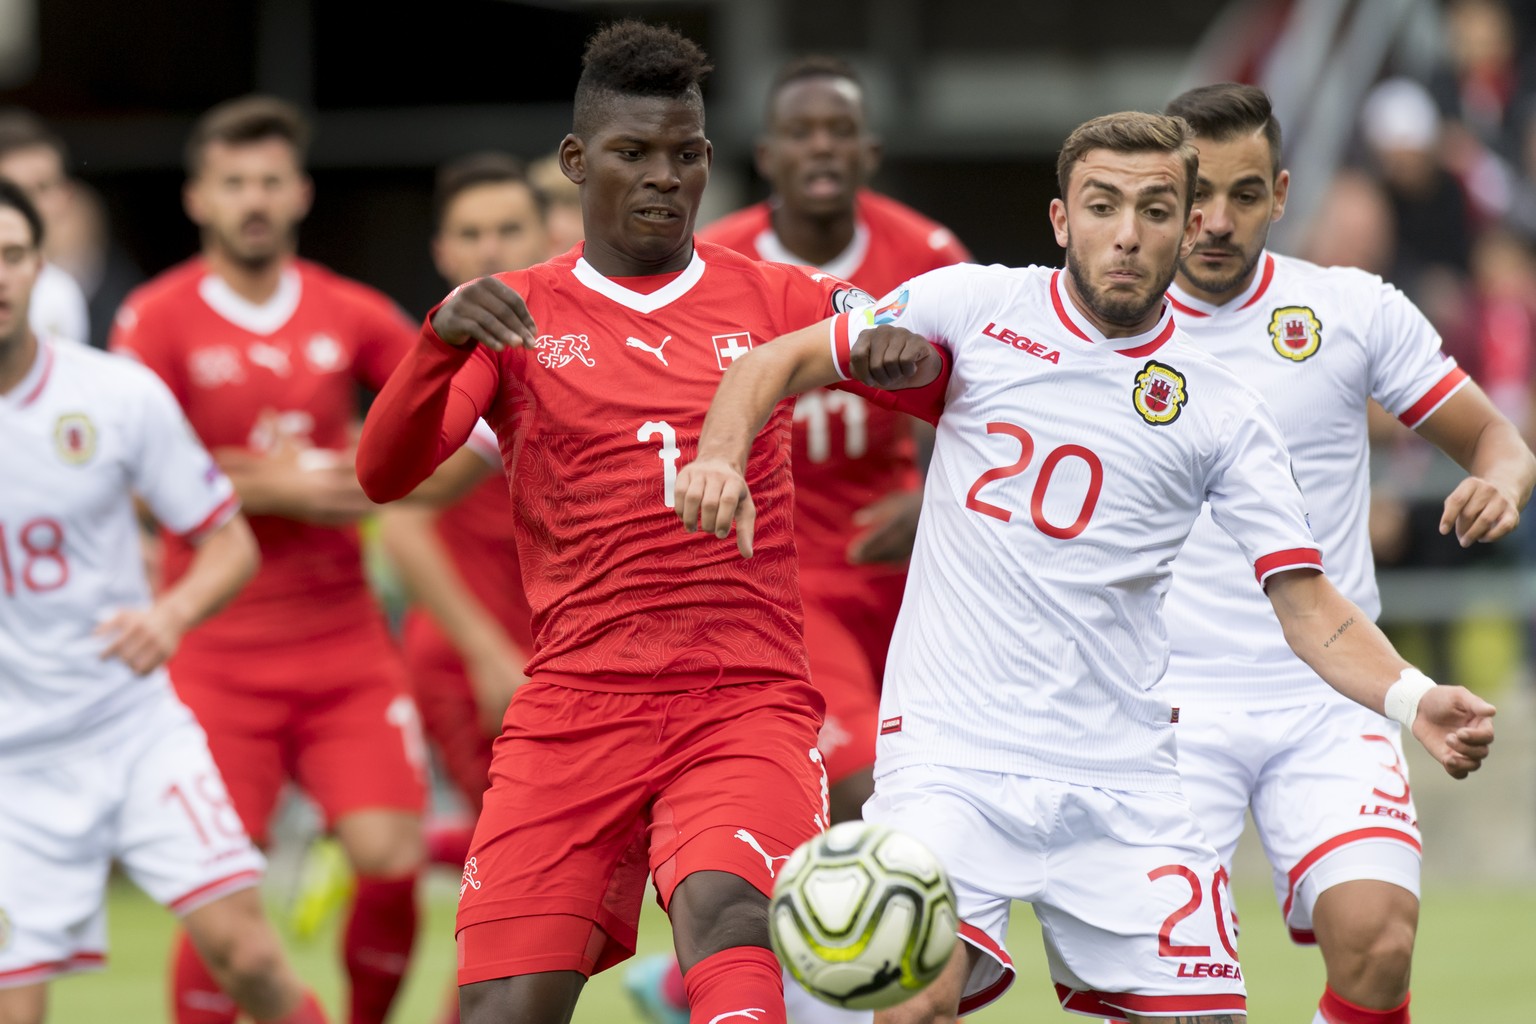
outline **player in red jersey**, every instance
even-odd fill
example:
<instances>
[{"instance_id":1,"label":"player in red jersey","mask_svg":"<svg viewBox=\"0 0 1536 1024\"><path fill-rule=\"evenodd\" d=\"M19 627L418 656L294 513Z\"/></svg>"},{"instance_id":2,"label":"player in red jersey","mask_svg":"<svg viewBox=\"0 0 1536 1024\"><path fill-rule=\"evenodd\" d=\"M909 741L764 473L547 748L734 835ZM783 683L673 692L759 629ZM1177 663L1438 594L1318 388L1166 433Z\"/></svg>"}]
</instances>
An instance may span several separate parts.
<instances>
[{"instance_id":1,"label":"player in red jersey","mask_svg":"<svg viewBox=\"0 0 1536 1024\"><path fill-rule=\"evenodd\" d=\"M765 501L755 557L745 561L675 528L672 496L678 464L692 453L705 406L724 369L783 325L805 324L846 304L851 286L693 241L692 229L713 153L704 133L700 80L709 68L698 47L671 30L627 21L604 29L588 43L572 127L560 150L564 172L581 188L585 244L528 271L500 274L460 287L430 316L420 340L371 408L358 452L358 477L375 501L400 498L461 446L482 414L498 433L511 489L518 550L536 633L528 684L517 691L494 750L490 785L462 881L458 920L459 978L466 1021L568 1020L587 976L630 957L648 870L669 913L695 1022L738 1017L783 1024L782 975L766 932L767 897L783 858L826 824L826 782L816 741L823 703L807 679L791 526L787 403L754 449L748 475L778 501Z\"/></svg>"},{"instance_id":2,"label":"player in red jersey","mask_svg":"<svg viewBox=\"0 0 1536 1024\"><path fill-rule=\"evenodd\" d=\"M295 230L310 206L311 186L301 167L307 128L298 112L282 101L252 96L216 107L197 122L188 145L187 212L202 230L202 254L145 284L128 299L118 317L111 346L139 358L162 377L235 484L262 549L262 569L249 587L220 614L187 635L171 666L179 694L201 720L240 817L260 843L283 785L291 777L318 803L359 878L344 944L353 1024L383 1021L405 970L416 927L415 879L423 859L420 817L423 798L419 725L401 662L363 576L355 521L371 508L352 475L350 451L358 384L378 389L411 343L411 329L385 296L295 256ZM176 1013L179 1024L213 1024L235 1018L185 941L175 962ZM185 570L191 552L181 539L166 537L166 575L172 580Z\"/></svg>"},{"instance_id":3,"label":"player in red jersey","mask_svg":"<svg viewBox=\"0 0 1536 1024\"><path fill-rule=\"evenodd\" d=\"M513 692L526 680L521 668L532 648L530 614L518 569L507 487L494 437L481 438L478 431L465 450L452 456L435 476L437 486L452 488L445 508L418 502L397 502L382 513L382 541L408 592L417 601L402 620L403 646L425 732L438 748L446 771L474 817L478 817L491 759L491 746ZM439 170L434 200L436 227L431 251L437 271L451 287L500 270L524 269L545 259L549 245L540 198L526 178L520 160L501 153L479 153L447 164ZM461 869L467 855L471 826L429 828L429 860Z\"/></svg>"},{"instance_id":4,"label":"player in red jersey","mask_svg":"<svg viewBox=\"0 0 1536 1024\"><path fill-rule=\"evenodd\" d=\"M795 527L812 679L829 705L820 741L831 785L832 821L855 818L871 793L879 690L888 643L900 603L922 493L913 438L931 447L931 427L842 391L821 388L798 398L794 416ZM806 57L780 70L769 92L765 130L756 150L757 171L772 185L772 198L729 215L699 232L699 239L724 245L755 258L815 266L878 297L917 274L972 258L945 227L865 186L878 167L880 148L868 125L862 84L851 65L825 57Z\"/></svg>"}]
</instances>

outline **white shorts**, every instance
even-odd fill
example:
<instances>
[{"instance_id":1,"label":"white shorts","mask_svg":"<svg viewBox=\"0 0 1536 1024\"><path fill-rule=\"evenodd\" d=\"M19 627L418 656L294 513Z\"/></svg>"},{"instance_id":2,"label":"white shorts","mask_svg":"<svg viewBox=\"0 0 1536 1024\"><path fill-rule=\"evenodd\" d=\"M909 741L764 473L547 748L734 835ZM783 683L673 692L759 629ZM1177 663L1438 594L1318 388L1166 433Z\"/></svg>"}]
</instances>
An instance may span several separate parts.
<instances>
[{"instance_id":1,"label":"white shorts","mask_svg":"<svg viewBox=\"0 0 1536 1024\"><path fill-rule=\"evenodd\" d=\"M1326 699L1313 705L1279 710L1202 712L1183 705L1176 731L1181 782L1206 834L1228 866L1244 826L1244 813L1250 809L1272 870L1276 897L1295 942L1316 942L1310 927L1315 896L1329 886L1352 880L1388 881L1419 895L1421 838L1397 724L1353 703Z\"/></svg>"},{"instance_id":2,"label":"white shorts","mask_svg":"<svg viewBox=\"0 0 1536 1024\"><path fill-rule=\"evenodd\" d=\"M864 807L864 818L910 833L927 844L946 866L957 895L962 938L984 953L967 981L959 1010L968 1014L999 998L1012 982L1014 970L1004 945L1012 900L1030 902L1041 925L1050 972L1064 1010L1124 1022L1129 1012L1153 1017L1245 1013L1246 1001L1225 874L1213 849L1204 840L1189 806L1180 793L1113 791L1021 776L927 765L902 768L876 778L876 792Z\"/></svg>"},{"instance_id":3,"label":"white shorts","mask_svg":"<svg viewBox=\"0 0 1536 1024\"><path fill-rule=\"evenodd\" d=\"M167 689L163 699L147 703L127 737L55 764L14 769L0 765L0 988L34 984L65 973L102 967L106 950L105 889L114 860L150 896L180 916L260 880L265 861L244 832L208 750L204 734L190 713Z\"/></svg>"}]
</instances>

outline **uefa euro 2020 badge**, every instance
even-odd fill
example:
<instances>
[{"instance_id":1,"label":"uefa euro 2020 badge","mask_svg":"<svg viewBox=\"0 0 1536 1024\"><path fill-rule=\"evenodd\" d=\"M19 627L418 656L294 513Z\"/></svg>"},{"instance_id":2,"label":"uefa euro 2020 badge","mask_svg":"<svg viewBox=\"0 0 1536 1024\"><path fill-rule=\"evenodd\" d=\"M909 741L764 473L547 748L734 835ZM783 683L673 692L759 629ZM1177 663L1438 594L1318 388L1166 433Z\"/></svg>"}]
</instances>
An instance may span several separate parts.
<instances>
[{"instance_id":1,"label":"uefa euro 2020 badge","mask_svg":"<svg viewBox=\"0 0 1536 1024\"><path fill-rule=\"evenodd\" d=\"M1166 425L1177 419L1188 399L1187 381L1184 375L1169 365L1150 359L1136 377L1132 396L1134 408L1146 423L1156 426Z\"/></svg>"},{"instance_id":2,"label":"uefa euro 2020 badge","mask_svg":"<svg viewBox=\"0 0 1536 1024\"><path fill-rule=\"evenodd\" d=\"M1304 306L1285 306L1273 311L1268 329L1275 351L1284 358L1299 363L1313 355L1320 349L1321 335L1321 324L1313 310Z\"/></svg>"}]
</instances>

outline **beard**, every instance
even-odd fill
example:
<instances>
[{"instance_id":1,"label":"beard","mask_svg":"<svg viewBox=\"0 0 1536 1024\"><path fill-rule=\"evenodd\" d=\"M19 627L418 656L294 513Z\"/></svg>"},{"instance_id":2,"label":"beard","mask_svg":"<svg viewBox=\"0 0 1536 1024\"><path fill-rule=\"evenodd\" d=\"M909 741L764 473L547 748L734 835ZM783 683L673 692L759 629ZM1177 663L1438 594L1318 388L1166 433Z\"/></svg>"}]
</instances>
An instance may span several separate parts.
<instances>
[{"instance_id":1,"label":"beard","mask_svg":"<svg viewBox=\"0 0 1536 1024\"><path fill-rule=\"evenodd\" d=\"M1202 273L1198 268L1194 259L1200 250L1198 245L1191 253L1189 258L1179 261L1178 269L1197 289L1208 294L1221 295L1233 292L1248 279L1255 269L1264 250L1262 243L1250 254L1244 253L1240 269L1224 274Z\"/></svg>"},{"instance_id":2,"label":"beard","mask_svg":"<svg viewBox=\"0 0 1536 1024\"><path fill-rule=\"evenodd\" d=\"M239 228L230 233L211 226L207 231L217 248L233 262L249 270L260 270L283 258L291 249L295 232L292 226L286 231L272 231L266 241L256 242L248 241L243 237ZM261 218L253 218L245 222L261 221L271 226L271 222Z\"/></svg>"},{"instance_id":3,"label":"beard","mask_svg":"<svg viewBox=\"0 0 1536 1024\"><path fill-rule=\"evenodd\" d=\"M1162 305L1165 293L1174 278L1176 260L1152 276L1153 286L1144 298L1120 294L1112 294L1095 288L1088 279L1083 264L1069 234L1067 249L1066 268L1071 276L1079 297L1094 315L1104 321L1121 327L1132 328L1138 326L1156 309Z\"/></svg>"}]
</instances>

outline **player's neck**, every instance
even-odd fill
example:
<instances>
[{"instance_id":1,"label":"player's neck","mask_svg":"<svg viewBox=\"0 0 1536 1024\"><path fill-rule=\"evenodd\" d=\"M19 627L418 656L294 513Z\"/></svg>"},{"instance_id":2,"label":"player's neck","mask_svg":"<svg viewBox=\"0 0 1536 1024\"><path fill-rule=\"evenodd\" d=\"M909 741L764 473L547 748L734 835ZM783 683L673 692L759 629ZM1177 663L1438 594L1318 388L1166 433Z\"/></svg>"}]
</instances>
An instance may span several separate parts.
<instances>
[{"instance_id":1,"label":"player's neck","mask_svg":"<svg viewBox=\"0 0 1536 1024\"><path fill-rule=\"evenodd\" d=\"M39 354L39 346L35 335L29 330L25 330L17 337L0 341L0 395L7 394L25 379Z\"/></svg>"},{"instance_id":2,"label":"player's neck","mask_svg":"<svg viewBox=\"0 0 1536 1024\"><path fill-rule=\"evenodd\" d=\"M277 292L283 274L293 259L292 254L283 254L260 264L251 264L234 259L216 247L208 247L204 249L204 260L209 270L226 283L235 294L256 305L263 304Z\"/></svg>"},{"instance_id":3,"label":"player's neck","mask_svg":"<svg viewBox=\"0 0 1536 1024\"><path fill-rule=\"evenodd\" d=\"M782 205L777 205L770 214L772 228L780 243L788 252L814 266L823 266L835 260L853 243L856 230L856 213L853 207L830 218L812 217L797 213Z\"/></svg>"},{"instance_id":4,"label":"player's neck","mask_svg":"<svg viewBox=\"0 0 1536 1024\"><path fill-rule=\"evenodd\" d=\"M686 269L693 260L694 249L691 237L688 244L664 258L654 262L639 259L623 252L611 245L589 236L583 247L582 258L603 277L610 278L639 277L673 273Z\"/></svg>"}]
</instances>

